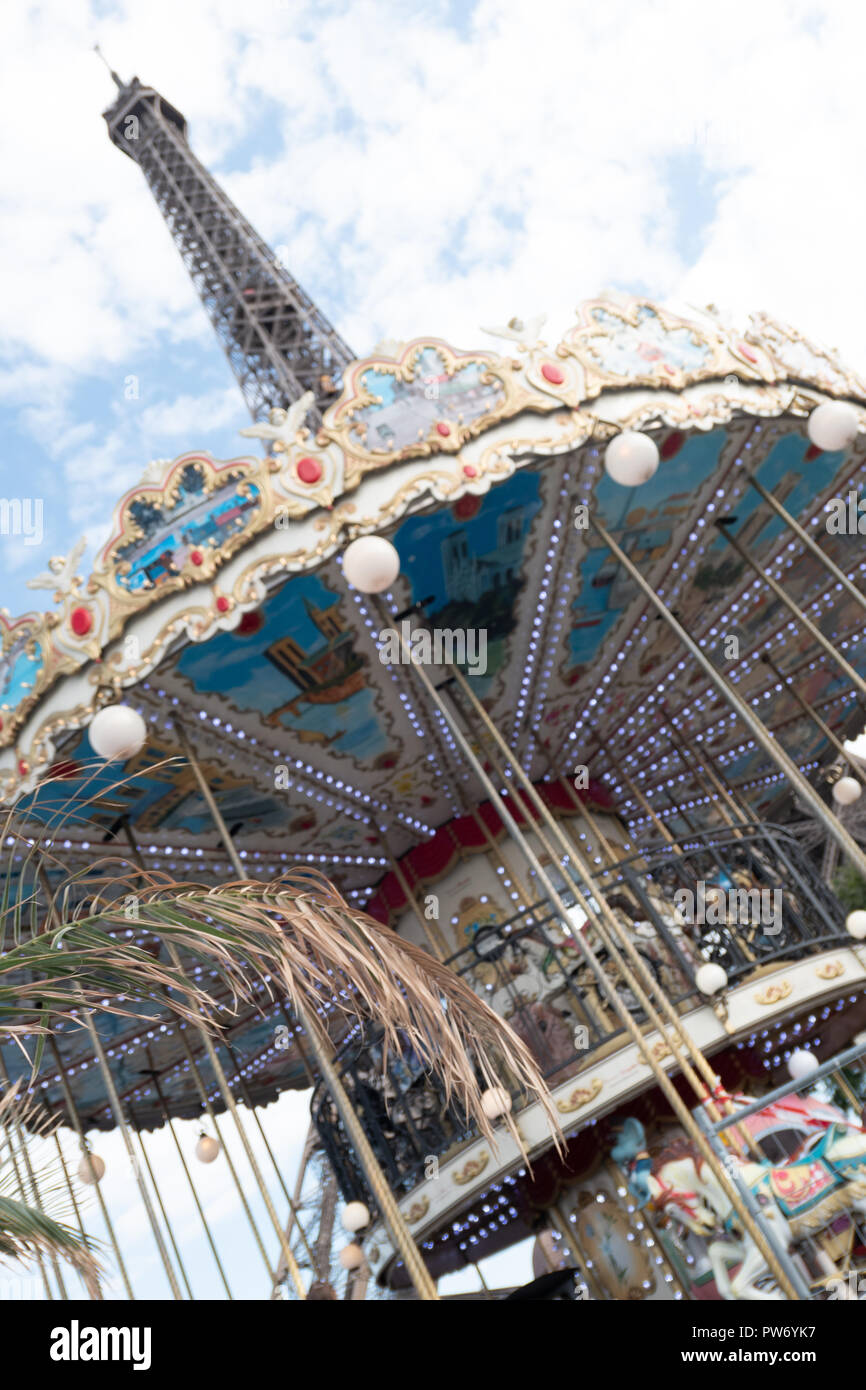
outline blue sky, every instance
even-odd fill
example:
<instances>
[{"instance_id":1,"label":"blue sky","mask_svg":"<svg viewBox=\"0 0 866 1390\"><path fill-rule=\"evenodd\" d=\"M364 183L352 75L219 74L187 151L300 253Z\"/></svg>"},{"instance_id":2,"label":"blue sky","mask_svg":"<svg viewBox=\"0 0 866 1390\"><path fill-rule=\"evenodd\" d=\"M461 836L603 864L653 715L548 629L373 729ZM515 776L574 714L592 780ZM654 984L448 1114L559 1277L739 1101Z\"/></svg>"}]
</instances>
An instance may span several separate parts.
<instances>
[{"instance_id":1,"label":"blue sky","mask_svg":"<svg viewBox=\"0 0 866 1390\"><path fill-rule=\"evenodd\" d=\"M0 276L0 496L42 498L45 536L39 545L0 535L0 604L15 615L44 604L25 582L86 532L90 556L107 539L113 505L151 461L199 448L228 459L249 450L237 431L249 422L238 389L137 168L110 145L100 114L114 90L91 48L98 39L114 67L159 88L188 118L192 146L361 356L382 339L433 333L463 348L490 344L478 326L545 311L552 341L570 325L576 303L608 287L643 292L682 310L712 302L742 326L750 310L765 309L841 349L855 367L866 367L866 334L855 286L861 284L860 101L866 14L857 6L794 0L731 0L718 12L678 0L636 6L633 0L553 0L534 8L519 0L325 3L296 0L150 0L147 6L93 0L49 0L6 8L0 18ZM301 1147L305 1102L289 1097L268 1113L289 1171ZM117 1190L147 1289L156 1289L160 1275L127 1185ZM239 1253L245 1249L220 1165L214 1165L212 1198ZM105 1137L106 1157L118 1158L116 1135Z\"/></svg>"},{"instance_id":2,"label":"blue sky","mask_svg":"<svg viewBox=\"0 0 866 1390\"><path fill-rule=\"evenodd\" d=\"M90 47L98 39L114 67L155 85L188 116L191 144L361 355L379 340L433 332L461 346L492 345L478 326L546 310L551 336L567 328L577 301L608 287L644 292L679 307L712 301L740 323L754 307L773 311L864 363L866 335L847 287L860 251L854 195L859 121L853 79L866 21L856 8L771 0L759 7L733 0L721 25L682 0L663 0L639 10L622 0L603 7L552 0L535 16L518 0L430 1L408 9L392 0L310 5L300 0L191 0L182 6L50 1L2 16L0 127L4 164L0 314L0 496L42 498L44 542L0 536L0 603L16 614L44 604L25 581L86 532L91 554L106 538L113 504L151 460L202 447L225 459L250 448L236 433L248 421L234 380L137 168L110 145L100 115L114 89Z\"/></svg>"}]
</instances>

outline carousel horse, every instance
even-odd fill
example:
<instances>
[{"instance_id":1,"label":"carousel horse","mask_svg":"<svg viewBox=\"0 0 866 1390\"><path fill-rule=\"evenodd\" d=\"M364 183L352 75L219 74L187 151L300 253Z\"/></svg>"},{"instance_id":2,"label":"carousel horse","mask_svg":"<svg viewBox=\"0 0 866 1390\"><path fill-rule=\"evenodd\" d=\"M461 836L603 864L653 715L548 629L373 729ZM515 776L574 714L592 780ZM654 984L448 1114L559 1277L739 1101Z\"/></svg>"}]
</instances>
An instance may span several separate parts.
<instances>
[{"instance_id":1,"label":"carousel horse","mask_svg":"<svg viewBox=\"0 0 866 1390\"><path fill-rule=\"evenodd\" d=\"M644 1128L633 1116L623 1122L611 1156L626 1169L630 1188L642 1207L652 1201L659 1210L666 1209L686 1228L708 1240L707 1251L722 1298L759 1300L782 1298L780 1291L767 1292L757 1287L757 1280L769 1274L764 1258L747 1233L739 1230L735 1210L722 1184L689 1139L679 1138L652 1159L647 1151ZM858 1175L856 1168L866 1155L864 1136L860 1133L855 1144L831 1135L842 1126L831 1125L826 1134L808 1142L809 1156L782 1167L746 1160L732 1153L725 1160L752 1189L763 1208L762 1215L771 1222L782 1249L823 1227L840 1212L853 1210L866 1215L866 1166ZM743 1261L733 1280L728 1279L726 1261L739 1258ZM835 1150L846 1167L837 1167L830 1156Z\"/></svg>"}]
</instances>

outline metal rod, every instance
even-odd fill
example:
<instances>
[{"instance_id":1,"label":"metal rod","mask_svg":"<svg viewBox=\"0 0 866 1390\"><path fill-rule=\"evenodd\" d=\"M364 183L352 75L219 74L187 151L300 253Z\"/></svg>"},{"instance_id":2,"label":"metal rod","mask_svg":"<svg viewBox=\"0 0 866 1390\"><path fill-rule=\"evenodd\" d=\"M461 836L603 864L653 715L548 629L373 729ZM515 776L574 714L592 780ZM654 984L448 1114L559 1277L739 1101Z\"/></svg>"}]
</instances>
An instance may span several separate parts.
<instances>
[{"instance_id":1,"label":"metal rod","mask_svg":"<svg viewBox=\"0 0 866 1390\"><path fill-rule=\"evenodd\" d=\"M816 726L831 745L850 767L858 781L863 784L866 780L861 767L850 753L846 751L843 744L814 708L796 689L766 651L761 653L759 659L766 664L800 708Z\"/></svg>"},{"instance_id":2,"label":"metal rod","mask_svg":"<svg viewBox=\"0 0 866 1390\"><path fill-rule=\"evenodd\" d=\"M787 1279L796 1291L796 1296L803 1301L811 1301L811 1288L803 1278L796 1264L778 1240L770 1224L766 1219L755 1195L734 1164L731 1177L744 1205L750 1213L755 1223L761 1230L767 1244L774 1254L776 1264L784 1269ZM695 1116L720 1162L724 1163L728 1155L708 1115L699 1110ZM741 1119L742 1115L738 1114L737 1119Z\"/></svg>"},{"instance_id":3,"label":"metal rod","mask_svg":"<svg viewBox=\"0 0 866 1390\"><path fill-rule=\"evenodd\" d=\"M809 534L773 494L769 493L751 473L745 470L744 475L749 483L768 504L776 514L822 564L837 582L841 584L866 612L866 597L856 587L849 578L820 547Z\"/></svg>"},{"instance_id":4,"label":"metal rod","mask_svg":"<svg viewBox=\"0 0 866 1390\"><path fill-rule=\"evenodd\" d=\"M802 610L779 583L751 557L738 538L731 534L725 524L717 519L715 525L718 532L740 557L767 585L770 590L806 630L812 638L836 664L846 677L862 694L866 696L866 682L855 669L838 651L824 635L819 628Z\"/></svg>"},{"instance_id":5,"label":"metal rod","mask_svg":"<svg viewBox=\"0 0 866 1390\"><path fill-rule=\"evenodd\" d=\"M288 1204L290 1215L297 1226L302 1243L309 1259L314 1275L318 1276L318 1269L298 1212L295 1204L286 1186L282 1173L267 1137L256 1107L231 1045L226 1041L224 1045L231 1059L236 1076L247 1106L255 1122L278 1181ZM288 1243L289 1233L287 1229L283 1235Z\"/></svg>"},{"instance_id":6,"label":"metal rod","mask_svg":"<svg viewBox=\"0 0 866 1390\"><path fill-rule=\"evenodd\" d=\"M371 1145L329 1054L330 1042L299 998L294 1005L298 1019L306 1033L324 1084L331 1094L350 1141L355 1149L390 1234L421 1299L427 1301L439 1301L438 1292L395 1199L383 1177ZM198 763L195 753L182 725L175 720L175 726L199 786L235 871L241 880L247 879L247 874L212 792ZM292 1252L286 1246L284 1250L290 1270L295 1260ZM234 1100L226 1085L227 1104L234 1109ZM282 1244L284 1232L274 1217ZM213 1051L213 1044L206 1038L209 1057ZM213 1052L217 1070L220 1063Z\"/></svg>"},{"instance_id":7,"label":"metal rod","mask_svg":"<svg viewBox=\"0 0 866 1390\"><path fill-rule=\"evenodd\" d=\"M178 1035L190 1067L190 1072L204 1108L210 1119L225 1155L228 1168L237 1191L246 1217L272 1286L275 1281L275 1273L262 1238L246 1197L245 1191L220 1128L217 1117L201 1077L196 1059L183 1030L183 1025L179 1026Z\"/></svg>"},{"instance_id":8,"label":"metal rod","mask_svg":"<svg viewBox=\"0 0 866 1390\"><path fill-rule=\"evenodd\" d=\"M731 1180L670 1079L659 1064L647 1042L582 933L571 934L585 958L603 994L608 1000L652 1073L674 1112L710 1167L788 1297L795 1300L798 1296L785 1271L764 1239L762 1229L756 1226L735 1185ZM422 665L414 662L398 627L397 632L405 660L410 664L432 703L442 713L463 753L529 863L534 870L557 916L566 926L569 922L568 910L552 881L480 763L453 712L442 700ZM639 994L640 989L636 979L631 987ZM676 1043L669 1039L672 1052L676 1053ZM623 974L627 979L630 972L623 968ZM596 929L600 929L599 919L595 918Z\"/></svg>"},{"instance_id":9,"label":"metal rod","mask_svg":"<svg viewBox=\"0 0 866 1390\"><path fill-rule=\"evenodd\" d=\"M617 966L678 1062L684 1075L699 1098L713 1104L711 1097L718 1083L718 1078L669 1001L664 990L653 977L646 963L608 905L603 892L598 892L597 901L609 933L603 930L597 916L594 924ZM592 873L581 852L569 841L518 761L514 756L459 671L452 667L457 683L483 728L492 738L566 858L573 864L588 893L595 891ZM666 1029L664 1022L652 1002L653 996L657 999L673 1033L694 1062L703 1080L703 1084ZM559 857L536 824L534 833L554 861ZM613 861L616 857L596 826L594 831L609 859ZM631 973L614 945L614 941L623 948L640 981ZM588 825L595 825L588 810L583 810Z\"/></svg>"},{"instance_id":10,"label":"metal rod","mask_svg":"<svg viewBox=\"0 0 866 1390\"><path fill-rule=\"evenodd\" d=\"M384 829L377 827L379 844L388 860L410 906L435 957L440 961L447 959L448 951L438 921L434 922L428 921L422 912L401 866L387 844Z\"/></svg>"},{"instance_id":11,"label":"metal rod","mask_svg":"<svg viewBox=\"0 0 866 1390\"><path fill-rule=\"evenodd\" d=\"M27 1172L33 1199L37 1209L42 1215L46 1215L36 1177L31 1161L26 1134L14 1111L12 1122ZM50 1257L61 1299L65 1302L69 1300L57 1254L52 1251ZM11 1089L11 1083L3 1055L0 1048L0 1072L7 1088ZM10 1156L13 1152L10 1141Z\"/></svg>"},{"instance_id":12,"label":"metal rod","mask_svg":"<svg viewBox=\"0 0 866 1390\"><path fill-rule=\"evenodd\" d=\"M740 1122L751 1115L759 1113L804 1085L804 1078L792 1080L763 1095L760 1099L741 1107L737 1107L735 1114L736 1121ZM861 1042L838 1054L809 1073L807 1080L810 1088L818 1081L830 1075L837 1069L845 1066L863 1056L866 1051L866 1044ZM712 1133L719 1133L731 1123L730 1119L723 1119L712 1123Z\"/></svg>"},{"instance_id":13,"label":"metal rod","mask_svg":"<svg viewBox=\"0 0 866 1390\"><path fill-rule=\"evenodd\" d=\"M110 1106L123 1141L154 1237L158 1252L174 1299L182 1302L182 1296L140 1168L111 1070L92 1017L92 1011L86 1007L83 993L76 984L75 991L81 1002L82 1017L87 1031L105 1084ZM55 926L61 925L55 904L50 882L44 866L40 861L37 872L46 895L49 918Z\"/></svg>"},{"instance_id":14,"label":"metal rod","mask_svg":"<svg viewBox=\"0 0 866 1390\"><path fill-rule=\"evenodd\" d=\"M150 1161L140 1128L136 1120L132 1106L128 1104L128 1108L139 1145L146 1166L177 1263L189 1299L194 1302L194 1296L188 1278L181 1254L176 1242L170 1221Z\"/></svg>"},{"instance_id":15,"label":"metal rod","mask_svg":"<svg viewBox=\"0 0 866 1390\"><path fill-rule=\"evenodd\" d=\"M195 1027L201 1038L220 1092L234 1123L270 1219L275 1229L299 1296L303 1300L306 1296L299 1269L285 1238L284 1230L278 1219L238 1112L225 1075L199 1009L194 1003L193 1009L197 1016ZM165 946L171 962L182 977L186 978L178 952L171 942L165 941ZM126 835L136 853L141 868L141 862L130 826L127 820L125 826ZM204 780L198 765L191 762L194 773L201 784ZM239 858L234 866L240 877L245 877ZM273 1274L269 1259L261 1246L269 1273ZM176 727L183 741L187 737L177 722ZM257 1228L252 1223L258 1239Z\"/></svg>"},{"instance_id":16,"label":"metal rod","mask_svg":"<svg viewBox=\"0 0 866 1390\"><path fill-rule=\"evenodd\" d=\"M10 1160L15 1178L16 1188L20 1193L23 1200L27 1201L27 1191L19 1168L13 1140L13 1131L17 1137L20 1133L17 1125L14 1121L7 1129L7 1142ZM37 1249L35 1254L47 1301L54 1301L54 1295L44 1264L41 1251ZM7 1086L9 1081L4 1062L2 1069Z\"/></svg>"},{"instance_id":17,"label":"metal rod","mask_svg":"<svg viewBox=\"0 0 866 1390\"><path fill-rule=\"evenodd\" d=\"M68 1112L79 1141L81 1152L89 1167L93 1186L95 1190L101 1213L117 1262L118 1269L129 1301L136 1301L116 1236L100 1186L100 1180L95 1170L80 1118L58 1046L53 1035L48 1034L48 1043L55 1061Z\"/></svg>"},{"instance_id":18,"label":"metal rod","mask_svg":"<svg viewBox=\"0 0 866 1390\"><path fill-rule=\"evenodd\" d=\"M88 1238L73 1185L67 1168L58 1130L55 1126L52 1136L57 1149L59 1162L74 1212L79 1231L85 1243ZM94 1290L86 1285L88 1296L93 1301L105 1301L100 1284L97 1282Z\"/></svg>"},{"instance_id":19,"label":"metal rod","mask_svg":"<svg viewBox=\"0 0 866 1390\"><path fill-rule=\"evenodd\" d=\"M168 1129L171 1135L184 1172L222 1283L228 1299L233 1302L233 1296L208 1223L173 1123L167 1103L159 1082L158 1074L152 1069L150 1075Z\"/></svg>"},{"instance_id":20,"label":"metal rod","mask_svg":"<svg viewBox=\"0 0 866 1390\"><path fill-rule=\"evenodd\" d=\"M785 774L820 822L849 857L862 876L866 879L866 854L833 814L784 750L737 692L729 685L659 597L641 573L610 535L604 525L595 518L590 518L590 524L644 594L660 613L701 668L739 716L761 747Z\"/></svg>"}]
</instances>

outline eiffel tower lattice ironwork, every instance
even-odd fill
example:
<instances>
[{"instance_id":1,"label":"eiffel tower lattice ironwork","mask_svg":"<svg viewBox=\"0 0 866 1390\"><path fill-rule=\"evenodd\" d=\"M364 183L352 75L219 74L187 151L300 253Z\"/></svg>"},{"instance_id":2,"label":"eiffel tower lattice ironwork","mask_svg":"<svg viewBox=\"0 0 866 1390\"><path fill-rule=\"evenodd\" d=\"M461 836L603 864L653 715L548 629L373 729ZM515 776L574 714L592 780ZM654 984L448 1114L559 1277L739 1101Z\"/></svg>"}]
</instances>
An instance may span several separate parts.
<instances>
[{"instance_id":1,"label":"eiffel tower lattice ironwork","mask_svg":"<svg viewBox=\"0 0 866 1390\"><path fill-rule=\"evenodd\" d=\"M317 405L309 414L317 420L339 392L343 370L354 356L324 315L293 278L189 148L185 117L154 89L142 85L136 77L126 84L109 68L119 91L116 101L104 114L112 142L140 166L237 378L253 419L263 419L273 407L286 407L311 390Z\"/></svg>"}]
</instances>

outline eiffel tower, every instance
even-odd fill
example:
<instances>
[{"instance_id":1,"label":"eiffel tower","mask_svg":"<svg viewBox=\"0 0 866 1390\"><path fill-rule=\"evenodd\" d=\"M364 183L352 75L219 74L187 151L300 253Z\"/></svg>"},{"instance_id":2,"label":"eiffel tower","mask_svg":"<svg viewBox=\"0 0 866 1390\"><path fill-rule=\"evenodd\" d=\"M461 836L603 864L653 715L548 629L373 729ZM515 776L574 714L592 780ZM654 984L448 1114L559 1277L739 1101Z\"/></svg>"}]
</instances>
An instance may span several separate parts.
<instances>
[{"instance_id":1,"label":"eiffel tower","mask_svg":"<svg viewBox=\"0 0 866 1390\"><path fill-rule=\"evenodd\" d=\"M321 421L321 412L339 395L343 371L354 355L329 322L188 147L186 118L157 91L140 83L136 76L126 84L108 67L119 93L104 115L112 142L139 165L232 367L254 420L265 418L273 407L286 407L311 390L317 403L309 418Z\"/></svg>"},{"instance_id":2,"label":"eiffel tower","mask_svg":"<svg viewBox=\"0 0 866 1390\"><path fill-rule=\"evenodd\" d=\"M144 86L136 76L127 84L109 67L119 95L103 114L112 142L140 166L230 363L254 420L264 418L273 407L286 407L311 390L317 402L306 418L320 422L322 412L340 393L343 370L355 355L189 148L185 117L154 89ZM324 1290L341 1281L347 1285L346 1296L363 1298L367 1280L340 1272L335 1260L337 1183L312 1129L298 1175L298 1197L312 1173L316 1179L310 1199L312 1261L306 1240L298 1242L298 1224L291 1219L287 1231L302 1266ZM278 1297L286 1277L282 1264L274 1292Z\"/></svg>"}]
</instances>

